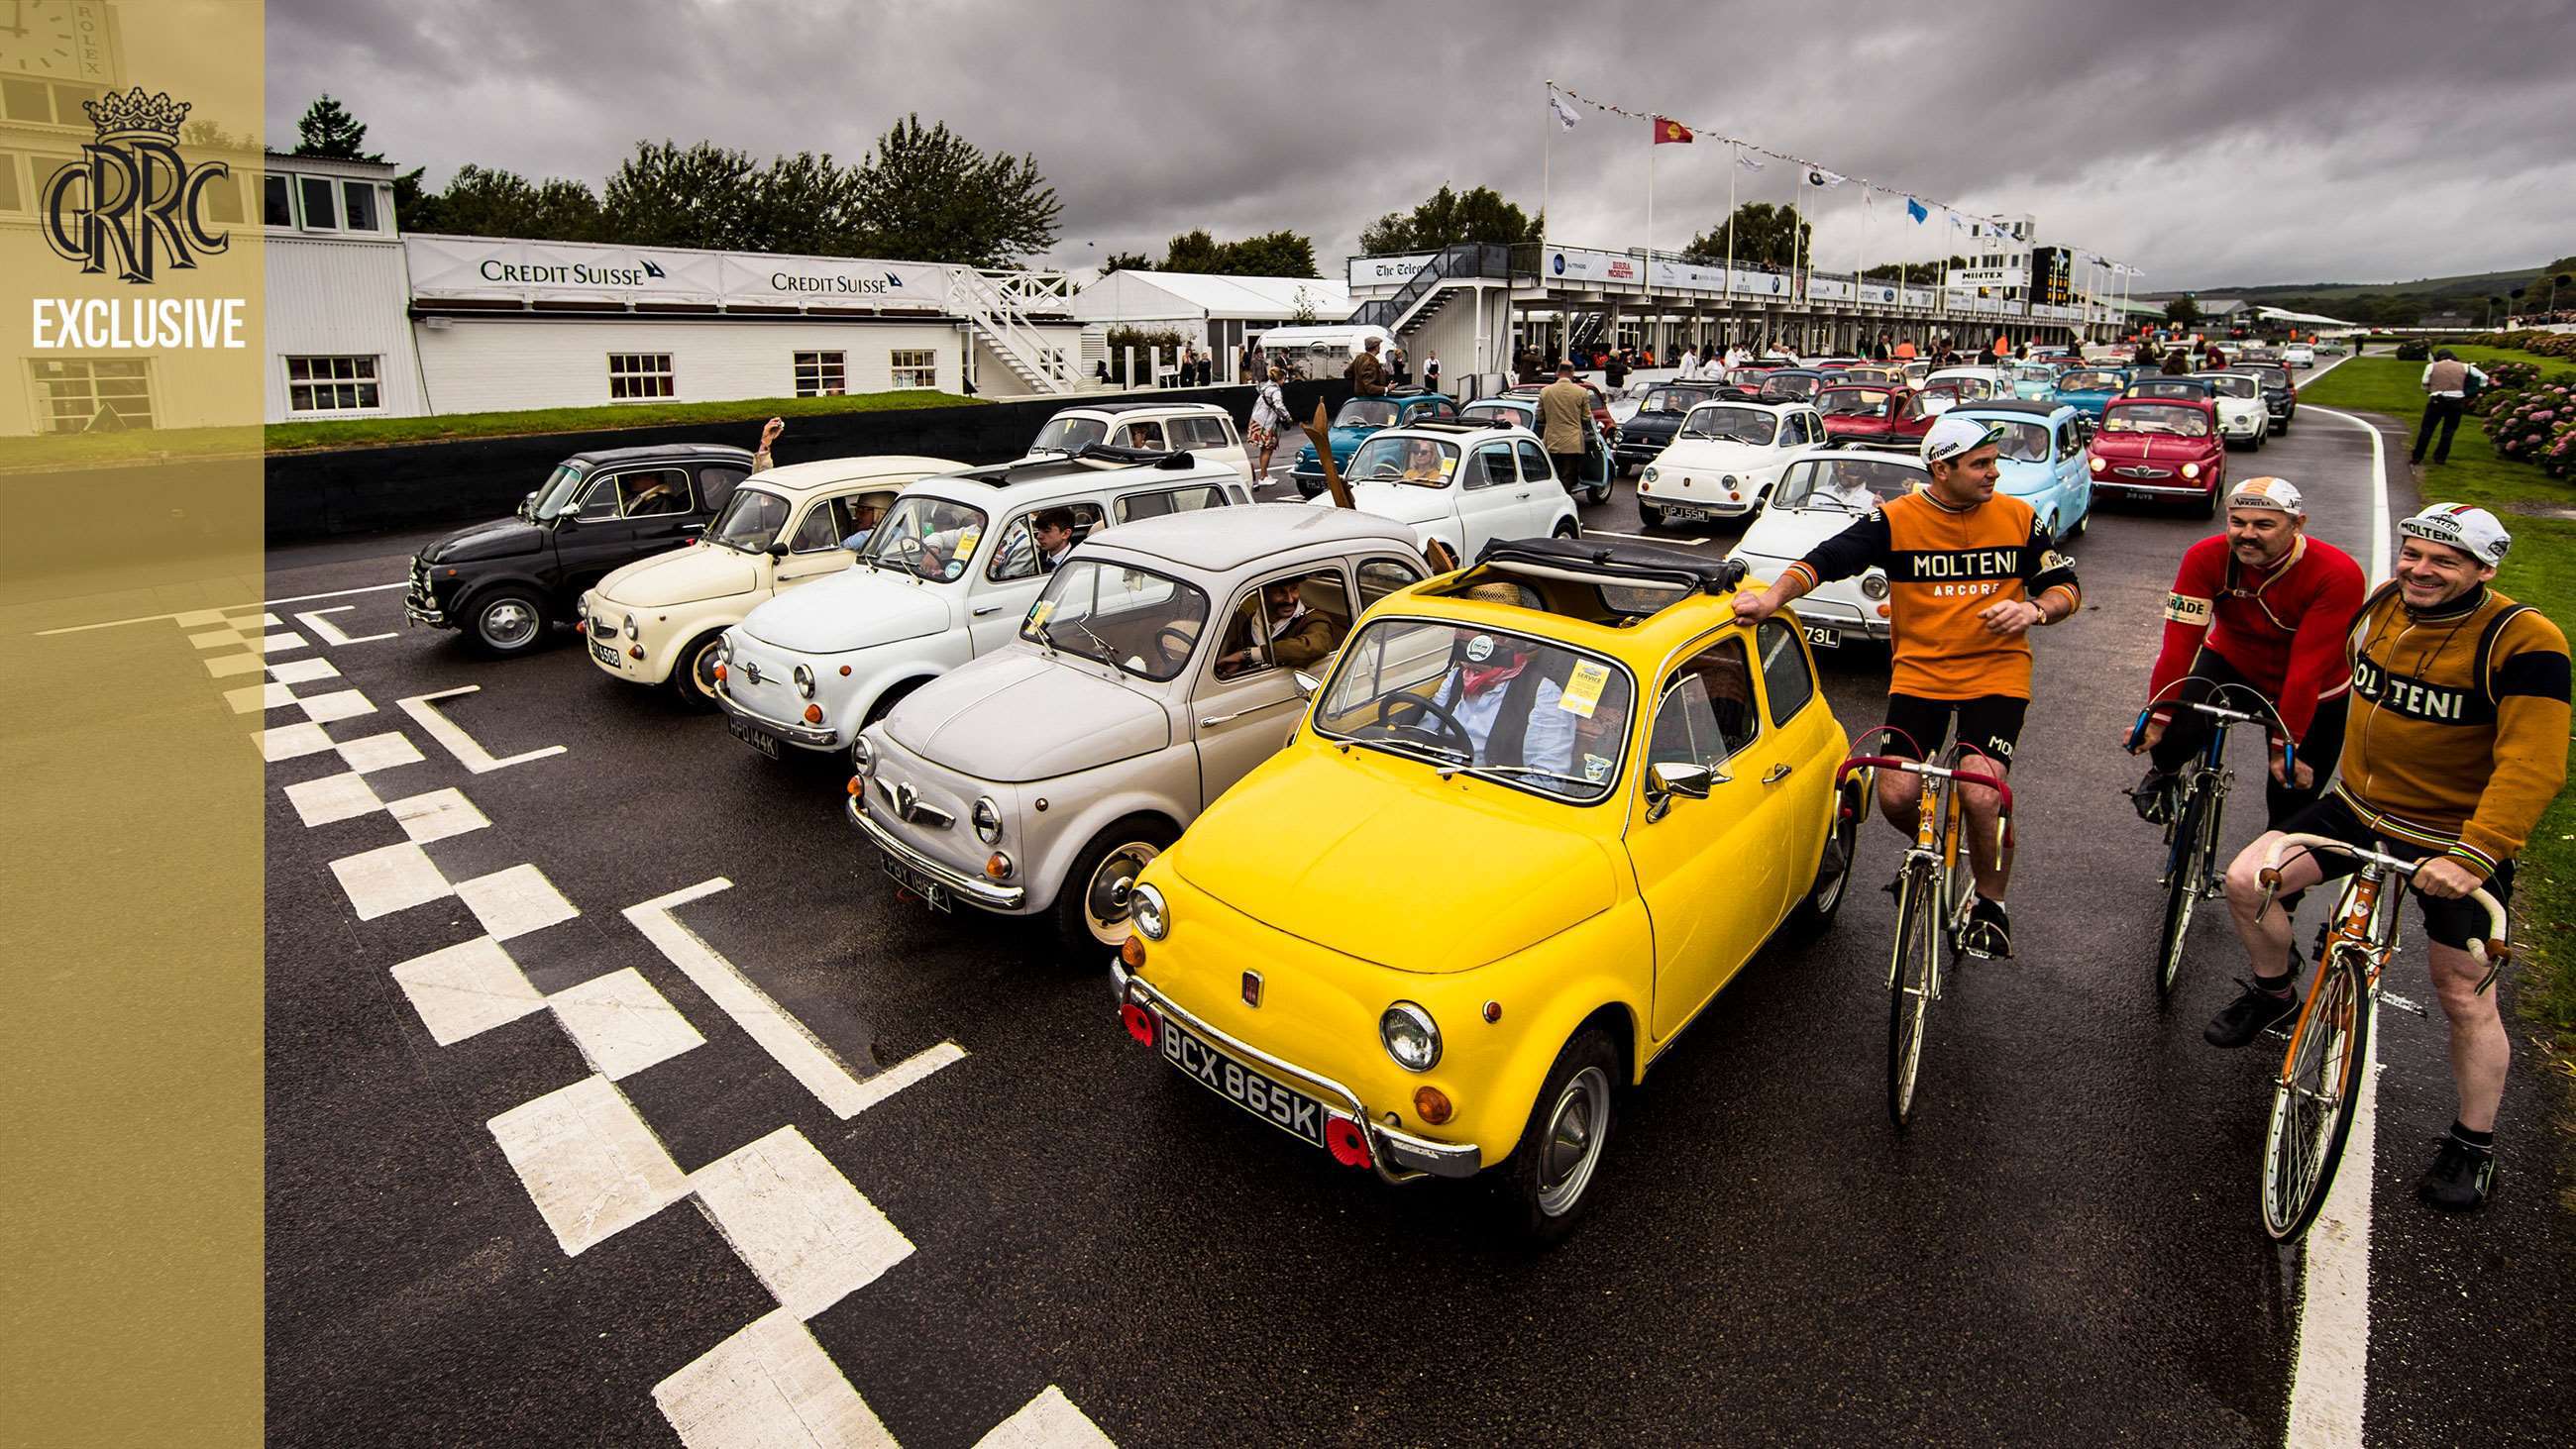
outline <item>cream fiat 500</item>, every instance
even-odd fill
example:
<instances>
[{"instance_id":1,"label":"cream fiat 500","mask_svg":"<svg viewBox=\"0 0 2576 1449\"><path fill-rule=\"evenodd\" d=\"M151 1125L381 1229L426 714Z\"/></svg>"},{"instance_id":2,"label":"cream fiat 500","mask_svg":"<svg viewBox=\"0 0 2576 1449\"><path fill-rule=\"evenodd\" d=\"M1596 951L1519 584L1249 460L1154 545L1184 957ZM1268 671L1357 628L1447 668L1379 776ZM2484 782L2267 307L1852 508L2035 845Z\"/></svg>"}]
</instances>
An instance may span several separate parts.
<instances>
[{"instance_id":1,"label":"cream fiat 500","mask_svg":"<svg viewBox=\"0 0 2576 1449\"><path fill-rule=\"evenodd\" d=\"M703 709L715 706L715 652L725 630L778 592L852 567L859 547L902 488L925 476L954 473L968 466L951 460L905 455L832 459L772 468L743 482L697 542L629 564L607 575L580 601L579 622L593 664L616 678L643 685L669 685L686 701Z\"/></svg>"},{"instance_id":2,"label":"cream fiat 500","mask_svg":"<svg viewBox=\"0 0 2576 1449\"><path fill-rule=\"evenodd\" d=\"M1296 672L1320 670L1370 603L1427 576L1410 527L1365 513L1281 503L1185 512L1107 529L1088 539L1052 576L1010 641L920 688L859 738L847 814L889 875L936 911L960 902L995 914L1051 918L1068 949L1115 947L1129 934L1127 891L1135 876L1214 799L1287 741L1304 709Z\"/></svg>"}]
</instances>

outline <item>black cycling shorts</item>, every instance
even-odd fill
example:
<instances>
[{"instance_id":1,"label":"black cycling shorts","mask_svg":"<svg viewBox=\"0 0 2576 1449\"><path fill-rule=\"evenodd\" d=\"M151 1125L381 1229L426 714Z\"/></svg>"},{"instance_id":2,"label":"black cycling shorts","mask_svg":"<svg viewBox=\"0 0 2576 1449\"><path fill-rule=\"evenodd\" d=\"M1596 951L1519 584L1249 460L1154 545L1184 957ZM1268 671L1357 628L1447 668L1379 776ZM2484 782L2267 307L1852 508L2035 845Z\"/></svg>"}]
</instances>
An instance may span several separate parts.
<instances>
[{"instance_id":1,"label":"black cycling shorts","mask_svg":"<svg viewBox=\"0 0 2576 1449\"><path fill-rule=\"evenodd\" d=\"M1927 759L1937 755L1949 737L1952 715L1957 716L1957 739L2009 766L2028 706L2026 698L1990 695L1958 700L1934 699L1892 692L1889 697L1886 723L1901 734L1881 733L1876 752L1899 758Z\"/></svg>"},{"instance_id":2,"label":"black cycling shorts","mask_svg":"<svg viewBox=\"0 0 2576 1449\"><path fill-rule=\"evenodd\" d=\"M2302 810L2278 828L2287 833L2320 835L2409 860L2420 860L2440 853L2419 844L2375 834L2340 794L2331 794ZM2438 899L2414 890L2429 940L2463 951L2471 938L2483 939L2489 923L2483 908L2469 898ZM2334 881L2354 873L2358 866L2348 857L2328 852L2315 852L2312 857L2324 872L2324 880ZM2513 863L2507 860L2485 884L2485 889L2502 905L2509 904Z\"/></svg>"}]
</instances>

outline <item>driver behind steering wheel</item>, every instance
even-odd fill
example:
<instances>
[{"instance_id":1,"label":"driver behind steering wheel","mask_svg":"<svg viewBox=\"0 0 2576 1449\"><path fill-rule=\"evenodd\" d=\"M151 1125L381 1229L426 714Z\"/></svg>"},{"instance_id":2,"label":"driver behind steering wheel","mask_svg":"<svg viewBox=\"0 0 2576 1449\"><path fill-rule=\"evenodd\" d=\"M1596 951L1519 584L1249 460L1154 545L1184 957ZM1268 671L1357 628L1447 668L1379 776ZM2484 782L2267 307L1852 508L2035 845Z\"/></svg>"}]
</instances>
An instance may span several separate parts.
<instances>
[{"instance_id":1,"label":"driver behind steering wheel","mask_svg":"<svg viewBox=\"0 0 2576 1449\"><path fill-rule=\"evenodd\" d=\"M1467 734L1476 766L1519 766L1560 775L1573 775L1577 715L1561 707L1562 686L1546 675L1526 641L1480 632L1468 637L1431 699Z\"/></svg>"},{"instance_id":2,"label":"driver behind steering wheel","mask_svg":"<svg viewBox=\"0 0 2576 1449\"><path fill-rule=\"evenodd\" d=\"M1305 607L1298 578L1270 580L1261 586L1259 620L1267 645L1267 660L1272 665L1294 669L1307 669L1332 653L1340 641L1333 616ZM1218 659L1218 677L1229 677L1261 666L1265 652L1252 638L1253 614L1239 614L1233 632L1235 648Z\"/></svg>"}]
</instances>

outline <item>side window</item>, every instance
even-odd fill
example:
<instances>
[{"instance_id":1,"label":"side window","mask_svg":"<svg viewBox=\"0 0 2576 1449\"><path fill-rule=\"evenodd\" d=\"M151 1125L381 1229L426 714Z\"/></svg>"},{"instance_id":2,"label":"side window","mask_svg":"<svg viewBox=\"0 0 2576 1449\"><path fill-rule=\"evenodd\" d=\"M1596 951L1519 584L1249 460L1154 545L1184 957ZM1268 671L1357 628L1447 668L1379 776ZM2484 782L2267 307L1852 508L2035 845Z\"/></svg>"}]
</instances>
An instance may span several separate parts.
<instances>
[{"instance_id":1,"label":"side window","mask_svg":"<svg viewBox=\"0 0 2576 1449\"><path fill-rule=\"evenodd\" d=\"M1418 582L1425 576L1419 568L1407 561L1385 558L1372 558L1361 563L1357 571L1361 609L1365 609L1389 594Z\"/></svg>"},{"instance_id":2,"label":"side window","mask_svg":"<svg viewBox=\"0 0 2576 1449\"><path fill-rule=\"evenodd\" d=\"M1471 490L1499 486L1515 486L1519 481L1510 446L1488 446L1477 451L1465 485Z\"/></svg>"},{"instance_id":3,"label":"side window","mask_svg":"<svg viewBox=\"0 0 2576 1449\"><path fill-rule=\"evenodd\" d=\"M1668 676L1661 690L1649 752L1648 763L1695 763L1714 769L1751 742L1759 731L1751 672L1742 639L1729 637L1701 651Z\"/></svg>"},{"instance_id":4,"label":"side window","mask_svg":"<svg viewBox=\"0 0 2576 1449\"><path fill-rule=\"evenodd\" d=\"M1162 424L1152 420L1139 420L1127 424L1125 431L1119 441L1119 445L1135 448L1168 451Z\"/></svg>"},{"instance_id":5,"label":"side window","mask_svg":"<svg viewBox=\"0 0 2576 1449\"><path fill-rule=\"evenodd\" d=\"M840 527L841 517L833 504L839 500L828 500L811 505L789 542L790 551L797 553L819 552L837 548L846 534Z\"/></svg>"},{"instance_id":6,"label":"side window","mask_svg":"<svg viewBox=\"0 0 2576 1449\"><path fill-rule=\"evenodd\" d=\"M1053 569L1060 555L1047 549L1050 543L1067 550L1104 523L1098 504L1082 501L1035 510L1018 516L1005 527L987 569L987 578L998 582L1030 577ZM1059 529L1068 531L1069 538L1057 541L1053 536Z\"/></svg>"},{"instance_id":7,"label":"side window","mask_svg":"<svg viewBox=\"0 0 2576 1449\"><path fill-rule=\"evenodd\" d=\"M1528 481L1555 481L1550 460L1536 442L1523 440L1516 443L1519 456L1521 476Z\"/></svg>"},{"instance_id":8,"label":"side window","mask_svg":"<svg viewBox=\"0 0 2576 1449\"><path fill-rule=\"evenodd\" d=\"M1236 679L1267 668L1312 669L1348 637L1353 615L1349 593L1338 570L1328 569L1270 579L1247 591L1231 610L1214 671L1218 679Z\"/></svg>"},{"instance_id":9,"label":"side window","mask_svg":"<svg viewBox=\"0 0 2576 1449\"><path fill-rule=\"evenodd\" d=\"M705 507L711 510L719 508L729 499L734 487L748 475L745 468L734 465L711 465L699 468L697 475L699 495Z\"/></svg>"},{"instance_id":10,"label":"side window","mask_svg":"<svg viewBox=\"0 0 2576 1449\"><path fill-rule=\"evenodd\" d=\"M1777 619L1765 621L1756 636L1770 718L1774 725L1783 725L1805 707L1815 692L1815 682L1796 632Z\"/></svg>"},{"instance_id":11,"label":"side window","mask_svg":"<svg viewBox=\"0 0 2576 1449\"><path fill-rule=\"evenodd\" d=\"M622 513L629 518L689 512L690 508L689 473L680 467L637 471L619 475L617 481L622 500Z\"/></svg>"},{"instance_id":12,"label":"side window","mask_svg":"<svg viewBox=\"0 0 2576 1449\"><path fill-rule=\"evenodd\" d=\"M1202 416L1172 420L1171 431L1176 447L1191 450L1224 449L1236 445L1226 419Z\"/></svg>"},{"instance_id":13,"label":"side window","mask_svg":"<svg viewBox=\"0 0 2576 1449\"><path fill-rule=\"evenodd\" d=\"M1112 507L1117 522L1124 523L1171 514L1224 506L1227 500L1215 485L1195 485L1190 487L1165 491L1131 493L1114 500Z\"/></svg>"}]
</instances>

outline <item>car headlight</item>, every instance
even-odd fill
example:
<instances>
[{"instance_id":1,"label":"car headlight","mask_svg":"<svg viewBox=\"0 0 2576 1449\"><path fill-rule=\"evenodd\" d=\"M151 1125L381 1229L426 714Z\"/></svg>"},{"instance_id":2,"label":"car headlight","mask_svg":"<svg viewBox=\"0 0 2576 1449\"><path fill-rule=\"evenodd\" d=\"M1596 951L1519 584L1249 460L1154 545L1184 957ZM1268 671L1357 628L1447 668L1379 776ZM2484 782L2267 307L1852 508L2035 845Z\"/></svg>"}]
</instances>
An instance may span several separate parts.
<instances>
[{"instance_id":1,"label":"car headlight","mask_svg":"<svg viewBox=\"0 0 2576 1449\"><path fill-rule=\"evenodd\" d=\"M1734 475L1725 475L1720 485L1731 490L1739 488L1739 479Z\"/></svg>"},{"instance_id":2,"label":"car headlight","mask_svg":"<svg viewBox=\"0 0 2576 1449\"><path fill-rule=\"evenodd\" d=\"M864 780L872 779L876 763L873 750L863 734L853 736L850 748L850 758L854 774Z\"/></svg>"},{"instance_id":3,"label":"car headlight","mask_svg":"<svg viewBox=\"0 0 2576 1449\"><path fill-rule=\"evenodd\" d=\"M809 665L799 662L792 668L791 675L793 682L801 697L811 700L814 696L816 689L815 677Z\"/></svg>"},{"instance_id":4,"label":"car headlight","mask_svg":"<svg viewBox=\"0 0 2576 1449\"><path fill-rule=\"evenodd\" d=\"M2196 479L2200 473L2200 469L2198 463L2185 463L2181 470L2182 476L2187 479Z\"/></svg>"},{"instance_id":5,"label":"car headlight","mask_svg":"<svg viewBox=\"0 0 2576 1449\"><path fill-rule=\"evenodd\" d=\"M970 818L976 834L984 843L991 844L998 842L1002 832L1002 821L998 805L990 796L978 797L972 804Z\"/></svg>"},{"instance_id":6,"label":"car headlight","mask_svg":"<svg viewBox=\"0 0 2576 1449\"><path fill-rule=\"evenodd\" d=\"M1400 1000L1382 1012L1379 1024L1383 1043L1391 1058L1402 1068L1417 1073L1429 1071L1438 1062L1441 1052L1441 1040L1437 1026L1423 1007Z\"/></svg>"},{"instance_id":7,"label":"car headlight","mask_svg":"<svg viewBox=\"0 0 2576 1449\"><path fill-rule=\"evenodd\" d=\"M2088 463L2091 470L2097 472L2102 471L2106 465L2102 458L2097 455L2089 458Z\"/></svg>"},{"instance_id":8,"label":"car headlight","mask_svg":"<svg viewBox=\"0 0 2576 1449\"><path fill-rule=\"evenodd\" d=\"M622 629L624 636L631 640L639 637L640 631L636 616L630 613L624 619Z\"/></svg>"},{"instance_id":9,"label":"car headlight","mask_svg":"<svg viewBox=\"0 0 2576 1449\"><path fill-rule=\"evenodd\" d=\"M1660 475L1656 468L1650 465L1643 473L1644 480L1650 482L1657 481Z\"/></svg>"},{"instance_id":10,"label":"car headlight","mask_svg":"<svg viewBox=\"0 0 2576 1449\"><path fill-rule=\"evenodd\" d=\"M1884 600L1890 595L1890 585L1886 575L1874 568L1863 572L1857 587L1864 596L1874 600Z\"/></svg>"},{"instance_id":11,"label":"car headlight","mask_svg":"<svg viewBox=\"0 0 2576 1449\"><path fill-rule=\"evenodd\" d=\"M1152 885L1140 883L1134 887L1129 901L1131 919L1140 933L1150 940L1159 941L1166 938L1170 926L1167 903L1158 889Z\"/></svg>"}]
</instances>

